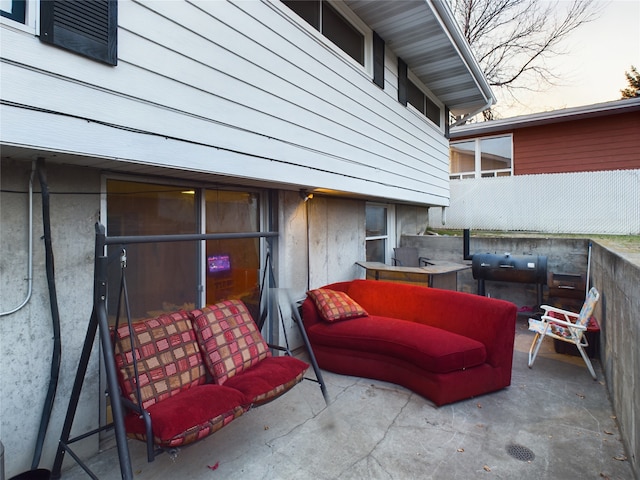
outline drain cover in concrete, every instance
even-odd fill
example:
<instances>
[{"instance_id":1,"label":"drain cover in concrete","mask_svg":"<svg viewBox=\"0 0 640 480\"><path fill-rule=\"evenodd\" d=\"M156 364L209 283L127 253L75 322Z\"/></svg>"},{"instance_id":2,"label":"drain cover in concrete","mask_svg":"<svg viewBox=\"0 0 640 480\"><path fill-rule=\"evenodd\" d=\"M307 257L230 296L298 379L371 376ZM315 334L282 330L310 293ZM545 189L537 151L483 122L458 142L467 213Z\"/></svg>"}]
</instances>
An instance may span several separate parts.
<instances>
[{"instance_id":1,"label":"drain cover in concrete","mask_svg":"<svg viewBox=\"0 0 640 480\"><path fill-rule=\"evenodd\" d=\"M535 456L533 452L529 448L519 445L513 444L507 446L506 450L509 455L514 458L523 461L530 461L534 460Z\"/></svg>"}]
</instances>

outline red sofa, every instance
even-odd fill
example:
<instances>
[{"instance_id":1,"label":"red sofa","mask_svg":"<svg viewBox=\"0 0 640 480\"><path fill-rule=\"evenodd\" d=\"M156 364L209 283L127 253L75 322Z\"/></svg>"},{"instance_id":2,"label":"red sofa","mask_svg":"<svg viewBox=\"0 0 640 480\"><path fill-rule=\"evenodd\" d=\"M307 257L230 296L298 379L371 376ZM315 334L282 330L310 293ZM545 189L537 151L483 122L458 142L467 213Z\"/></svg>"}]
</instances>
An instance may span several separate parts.
<instances>
[{"instance_id":1,"label":"red sofa","mask_svg":"<svg viewBox=\"0 0 640 480\"><path fill-rule=\"evenodd\" d=\"M464 293L390 282L370 280L354 280L332 284L310 292L302 305L303 321L320 368L337 373L383 380L401 385L429 399L439 406L498 390L510 386L517 308L510 302ZM337 293L340 299L331 298Z\"/></svg>"}]
</instances>

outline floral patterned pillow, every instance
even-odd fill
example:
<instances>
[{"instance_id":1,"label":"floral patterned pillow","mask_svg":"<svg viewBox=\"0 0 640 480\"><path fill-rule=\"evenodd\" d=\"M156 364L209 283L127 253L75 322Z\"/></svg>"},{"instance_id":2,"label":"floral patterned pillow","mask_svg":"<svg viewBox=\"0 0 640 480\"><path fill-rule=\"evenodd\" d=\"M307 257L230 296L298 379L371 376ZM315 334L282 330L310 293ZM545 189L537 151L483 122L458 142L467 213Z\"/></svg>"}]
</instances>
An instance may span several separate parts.
<instances>
[{"instance_id":1,"label":"floral patterned pillow","mask_svg":"<svg viewBox=\"0 0 640 480\"><path fill-rule=\"evenodd\" d=\"M329 322L352 319L369 315L362 307L345 293L328 289L315 289L306 293L313 300L323 319Z\"/></svg>"}]
</instances>

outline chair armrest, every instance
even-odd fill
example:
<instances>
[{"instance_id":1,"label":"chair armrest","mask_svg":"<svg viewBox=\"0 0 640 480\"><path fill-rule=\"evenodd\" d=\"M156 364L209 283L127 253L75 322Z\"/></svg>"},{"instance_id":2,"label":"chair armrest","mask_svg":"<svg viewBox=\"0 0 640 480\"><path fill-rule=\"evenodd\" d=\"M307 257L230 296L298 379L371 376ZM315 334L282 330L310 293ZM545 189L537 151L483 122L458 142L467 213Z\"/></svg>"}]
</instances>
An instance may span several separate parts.
<instances>
[{"instance_id":1,"label":"chair armrest","mask_svg":"<svg viewBox=\"0 0 640 480\"><path fill-rule=\"evenodd\" d=\"M544 315L540 319L545 323L553 323L558 325L576 329L579 330L586 330L588 326L576 324L572 322Z\"/></svg>"},{"instance_id":2,"label":"chair armrest","mask_svg":"<svg viewBox=\"0 0 640 480\"><path fill-rule=\"evenodd\" d=\"M575 318L577 319L579 316L579 314L574 312L569 311L555 307L547 305L541 305L540 308L546 311L544 315L546 315L550 312L558 313L564 315L568 317Z\"/></svg>"},{"instance_id":3,"label":"chair armrest","mask_svg":"<svg viewBox=\"0 0 640 480\"><path fill-rule=\"evenodd\" d=\"M427 257L419 257L419 265L434 265L428 260L431 260Z\"/></svg>"}]
</instances>

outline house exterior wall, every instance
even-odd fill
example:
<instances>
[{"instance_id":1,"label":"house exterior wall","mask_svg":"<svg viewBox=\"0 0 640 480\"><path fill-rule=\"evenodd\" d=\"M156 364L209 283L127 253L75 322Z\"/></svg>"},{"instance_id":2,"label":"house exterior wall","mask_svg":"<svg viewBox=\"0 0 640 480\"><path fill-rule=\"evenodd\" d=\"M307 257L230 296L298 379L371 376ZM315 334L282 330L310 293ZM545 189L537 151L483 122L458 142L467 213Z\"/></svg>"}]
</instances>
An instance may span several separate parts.
<instances>
[{"instance_id":1,"label":"house exterior wall","mask_svg":"<svg viewBox=\"0 0 640 480\"><path fill-rule=\"evenodd\" d=\"M50 468L53 462L92 308L95 225L100 219L103 174L102 170L46 163L47 182L51 198L52 245L55 262L55 276L61 326L62 360L56 398L41 459L42 467ZM273 300L279 300L290 346L294 349L303 345L301 336L291 317L291 302L304 298L306 291L332 282L362 277L363 272L354 262L365 259L365 200L316 196L308 202L303 201L297 191L274 191L273 199L277 213L278 236L275 257L275 280L278 291L274 292ZM46 277L40 185L36 174L33 186L33 293L25 306L16 312L0 317L0 382L4 386L0 391L1 420L0 437L5 449L5 469L8 478L30 469L50 376L53 346L52 321ZM0 164L0 312L11 311L24 300L27 292L28 192L32 167L29 161L3 158ZM99 426L105 379L101 379L100 346L96 337L75 419L73 434L86 432ZM84 458L98 452L100 436L94 435L74 445L74 451ZM282 327L278 325L273 337L283 345ZM67 458L65 467L73 463Z\"/></svg>"},{"instance_id":2,"label":"house exterior wall","mask_svg":"<svg viewBox=\"0 0 640 480\"><path fill-rule=\"evenodd\" d=\"M92 307L94 226L102 209L104 174L131 175L131 179L181 179L199 185L242 185L273 193L278 222L277 285L299 300L309 288L361 276L355 261L364 259L366 199L413 204L402 213L402 228L423 229L425 205L448 205L448 144L443 132L415 111L397 101L397 56L388 49L385 55L385 90L375 85L367 71L354 64L279 2L151 2L122 0L118 2L118 66L109 66L40 42L29 28L14 28L3 20L0 24L2 115L0 179L0 310L7 311L19 303L25 288L27 193L33 159L45 158L53 198L51 217L63 345L61 378L41 461L43 467L52 465ZM33 295L25 307L0 319L0 384L0 438L4 447L7 478L30 468L51 362L51 318L47 289L37 179L35 183ZM97 341L88 369L72 433L83 433L99 425L103 395ZM98 436L91 436L73 448L82 458L98 451ZM330 196L316 195L312 202L303 203L297 191L302 188L324 191Z\"/></svg>"},{"instance_id":3,"label":"house exterior wall","mask_svg":"<svg viewBox=\"0 0 640 480\"><path fill-rule=\"evenodd\" d=\"M611 170L640 169L640 136L638 132L640 125L640 111L615 115L565 122L558 124L519 129L513 130L514 175L522 175L546 173L560 173Z\"/></svg>"},{"instance_id":4,"label":"house exterior wall","mask_svg":"<svg viewBox=\"0 0 640 480\"><path fill-rule=\"evenodd\" d=\"M51 468L92 308L94 239L94 227L100 207L100 178L99 171L58 166L46 169L50 198L51 233L62 344L62 351L59 382L41 462L42 468ZM41 189L36 175L33 185L33 281L31 297L22 309L0 318L0 437L5 449L5 468L7 479L30 468L50 377L53 348L53 325L45 267ZM0 168L0 311L4 313L15 309L26 299L28 290L28 249L29 227L28 188L32 163L3 159ZM91 359L73 431L87 431L99 425L99 361L97 344L94 344L94 354ZM99 439L95 436L79 443L77 449L79 454L86 455L97 450Z\"/></svg>"},{"instance_id":5,"label":"house exterior wall","mask_svg":"<svg viewBox=\"0 0 640 480\"><path fill-rule=\"evenodd\" d=\"M14 29L2 28L3 76L3 143L102 159L118 159L146 166L162 166L191 171L371 195L403 201L442 205L448 203L448 145L441 131L415 112L399 103L392 88L384 95L366 71L341 54L279 2L147 2L121 1L118 5L118 66L107 66L41 43L35 36ZM45 120L47 129L30 128ZM394 64L387 65L387 73L394 70ZM386 55L387 61L393 62L394 55ZM137 172L153 171L138 167Z\"/></svg>"},{"instance_id":6,"label":"house exterior wall","mask_svg":"<svg viewBox=\"0 0 640 480\"><path fill-rule=\"evenodd\" d=\"M599 107L613 105L607 110L597 111L596 106L592 107L594 111L589 113L589 107L581 107L582 114L574 110L572 115L563 110L476 124L461 127L451 133L453 142L504 135L512 135L513 167L513 175L526 175L550 173L566 173L617 170L630 170L640 168L640 137L636 134L640 123L640 102L636 99L605 103Z\"/></svg>"}]
</instances>

